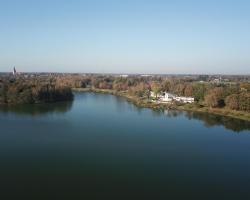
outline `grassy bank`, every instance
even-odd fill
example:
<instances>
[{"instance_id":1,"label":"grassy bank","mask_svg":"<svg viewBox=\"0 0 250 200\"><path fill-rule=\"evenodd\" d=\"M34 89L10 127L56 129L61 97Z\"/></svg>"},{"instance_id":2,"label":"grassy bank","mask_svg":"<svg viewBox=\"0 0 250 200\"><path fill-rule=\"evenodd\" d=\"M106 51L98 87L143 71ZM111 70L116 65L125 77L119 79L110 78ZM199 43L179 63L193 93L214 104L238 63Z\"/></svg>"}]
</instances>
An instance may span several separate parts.
<instances>
[{"instance_id":1,"label":"grassy bank","mask_svg":"<svg viewBox=\"0 0 250 200\"><path fill-rule=\"evenodd\" d=\"M224 116L250 121L250 113L241 111L229 110L225 108L213 108L203 107L197 104L183 104L177 105L179 104L174 104L158 103L150 101L149 100L145 98L141 98L129 95L126 91L119 91L103 89L83 88L74 88L73 91L78 92L92 92L105 94L109 94L126 98L129 102L131 102L137 106L142 107L149 108L157 110L172 109L187 111L199 112L208 113Z\"/></svg>"}]
</instances>

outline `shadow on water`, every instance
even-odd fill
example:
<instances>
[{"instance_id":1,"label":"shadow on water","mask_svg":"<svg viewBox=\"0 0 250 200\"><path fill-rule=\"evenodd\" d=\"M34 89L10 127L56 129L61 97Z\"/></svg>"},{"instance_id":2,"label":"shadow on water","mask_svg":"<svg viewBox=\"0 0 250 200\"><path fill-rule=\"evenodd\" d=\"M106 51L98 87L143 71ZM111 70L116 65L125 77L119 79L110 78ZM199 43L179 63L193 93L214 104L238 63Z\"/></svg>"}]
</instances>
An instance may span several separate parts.
<instances>
[{"instance_id":1,"label":"shadow on water","mask_svg":"<svg viewBox=\"0 0 250 200\"><path fill-rule=\"evenodd\" d=\"M6 106L0 106L0 112L4 113L5 114L13 113L19 115L25 115L38 116L42 116L53 113L65 113L71 110L73 102L71 101L68 101L64 102L51 103L39 104L31 104L33 105L28 104L24 105Z\"/></svg>"},{"instance_id":2,"label":"shadow on water","mask_svg":"<svg viewBox=\"0 0 250 200\"><path fill-rule=\"evenodd\" d=\"M184 116L189 119L192 120L198 120L203 122L205 127L209 127L222 126L229 130L233 131L238 133L244 131L249 131L250 129L250 122L243 120L218 115L209 113L195 112L188 111L168 110L163 111L161 110L152 109L152 115L156 117L161 117L164 113L164 115L170 118ZM112 100L115 104L116 108L119 112L120 113L128 110L134 112L139 113L137 114L142 115L144 110L148 108L139 107L125 99L125 98L112 95L90 93L97 99L99 98L102 102L104 96L106 101L108 101ZM89 96L85 94L83 98L88 98Z\"/></svg>"},{"instance_id":3,"label":"shadow on water","mask_svg":"<svg viewBox=\"0 0 250 200\"><path fill-rule=\"evenodd\" d=\"M208 113L194 112L181 111L173 110L168 110L164 111L164 113L166 116L171 118L173 117L177 117L182 115L186 117L191 120L192 119L199 120L204 122L204 126L209 127L219 126L223 126L227 129L231 130L238 133L242 131L250 130L250 122L243 120L227 117L222 116Z\"/></svg>"},{"instance_id":4,"label":"shadow on water","mask_svg":"<svg viewBox=\"0 0 250 200\"><path fill-rule=\"evenodd\" d=\"M177 117L184 116L189 119L192 120L198 120L203 122L205 127L209 127L222 126L229 130L231 130L238 133L243 131L247 131L250 130L250 122L249 122L245 120L237 119L230 117L226 117L219 115L209 113L195 112L187 111L169 110L165 110L165 111L153 109L152 111L152 115L156 117L162 116L162 114L163 114L168 117ZM143 112L141 111L145 110L145 108L139 107L132 103L131 103L122 97L118 97L111 95L110 96L114 98L115 98L115 100L116 106L119 111L123 111L127 109L137 112L138 114L142 114ZM124 102L129 103L130 106L125 105Z\"/></svg>"},{"instance_id":5,"label":"shadow on water","mask_svg":"<svg viewBox=\"0 0 250 200\"><path fill-rule=\"evenodd\" d=\"M203 122L205 127L223 126L227 129L231 130L238 133L244 131L250 131L250 122L243 120L207 113L196 112L192 112L173 110L167 110L163 111L159 110L152 110L152 115L156 117L162 116L164 114L166 117L171 118L183 116L191 120L198 120ZM63 102L40 104L27 105L5 106L0 106L0 113L7 114L11 114L37 116L44 116L50 114L62 114L67 112L72 109L73 101L66 101L68 102ZM145 108L138 107L132 103L128 102L126 99L112 95L103 95L91 93L91 95L85 93L83 94L81 93L75 96L78 97L75 101L84 99L93 98L93 94L95 99L95 100L104 101L112 101L115 105L116 110L120 113L130 110L128 111L136 112L141 115L144 113Z\"/></svg>"}]
</instances>

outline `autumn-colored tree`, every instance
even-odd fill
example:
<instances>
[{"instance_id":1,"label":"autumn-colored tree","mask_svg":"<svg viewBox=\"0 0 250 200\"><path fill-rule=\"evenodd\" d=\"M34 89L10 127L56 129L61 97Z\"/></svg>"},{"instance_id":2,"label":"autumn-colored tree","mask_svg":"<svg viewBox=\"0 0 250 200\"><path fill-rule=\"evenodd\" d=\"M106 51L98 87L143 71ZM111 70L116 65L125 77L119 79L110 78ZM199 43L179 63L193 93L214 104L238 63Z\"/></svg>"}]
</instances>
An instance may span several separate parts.
<instances>
[{"instance_id":1,"label":"autumn-colored tree","mask_svg":"<svg viewBox=\"0 0 250 200\"><path fill-rule=\"evenodd\" d=\"M128 84L125 82L115 82L113 83L113 87L115 90L122 91L129 89L128 88Z\"/></svg>"},{"instance_id":2,"label":"autumn-colored tree","mask_svg":"<svg viewBox=\"0 0 250 200\"><path fill-rule=\"evenodd\" d=\"M212 94L216 95L218 98L223 98L224 94L224 88L222 87L216 87L212 89L207 93Z\"/></svg>"},{"instance_id":3,"label":"autumn-colored tree","mask_svg":"<svg viewBox=\"0 0 250 200\"><path fill-rule=\"evenodd\" d=\"M240 86L241 91L246 91L244 92L250 91L250 83L248 82L242 82L241 81Z\"/></svg>"},{"instance_id":4,"label":"autumn-colored tree","mask_svg":"<svg viewBox=\"0 0 250 200\"><path fill-rule=\"evenodd\" d=\"M161 87L164 92L169 92L171 89L171 82L169 80L165 80L162 84L162 86Z\"/></svg>"},{"instance_id":5,"label":"autumn-colored tree","mask_svg":"<svg viewBox=\"0 0 250 200\"><path fill-rule=\"evenodd\" d=\"M233 94L231 95L226 97L225 102L226 106L230 109L234 110L238 110L239 108L239 95L235 94Z\"/></svg>"},{"instance_id":6,"label":"autumn-colored tree","mask_svg":"<svg viewBox=\"0 0 250 200\"><path fill-rule=\"evenodd\" d=\"M245 93L241 93L239 96L239 110L246 111L250 111L250 92L243 92Z\"/></svg>"},{"instance_id":7,"label":"autumn-colored tree","mask_svg":"<svg viewBox=\"0 0 250 200\"><path fill-rule=\"evenodd\" d=\"M193 87L189 84L187 85L186 86L184 90L184 95L189 97L193 96Z\"/></svg>"},{"instance_id":8,"label":"autumn-colored tree","mask_svg":"<svg viewBox=\"0 0 250 200\"><path fill-rule=\"evenodd\" d=\"M175 93L179 95L184 95L184 91L186 86L184 85L186 84L180 83L176 85L175 89Z\"/></svg>"},{"instance_id":9,"label":"autumn-colored tree","mask_svg":"<svg viewBox=\"0 0 250 200\"><path fill-rule=\"evenodd\" d=\"M205 97L205 101L206 105L208 105L210 107L223 107L225 103L224 102L224 89L221 87L216 87L214 88L209 90L207 95Z\"/></svg>"},{"instance_id":10,"label":"autumn-colored tree","mask_svg":"<svg viewBox=\"0 0 250 200\"><path fill-rule=\"evenodd\" d=\"M129 90L129 94L134 96L141 97L149 95L147 94L147 90L148 91L145 87L144 83L139 83L138 85L130 87Z\"/></svg>"},{"instance_id":11,"label":"autumn-colored tree","mask_svg":"<svg viewBox=\"0 0 250 200\"><path fill-rule=\"evenodd\" d=\"M112 87L113 86L105 81L103 81L99 83L99 88L102 89L111 89Z\"/></svg>"},{"instance_id":12,"label":"autumn-colored tree","mask_svg":"<svg viewBox=\"0 0 250 200\"><path fill-rule=\"evenodd\" d=\"M6 84L1 84L1 86L0 104L22 104L31 103L52 102L66 100L70 100L74 97L70 88L65 86L62 84L58 84L56 80L50 77L43 78L37 79L30 78L25 80L22 76L18 78L13 80L6 80Z\"/></svg>"},{"instance_id":13,"label":"autumn-colored tree","mask_svg":"<svg viewBox=\"0 0 250 200\"><path fill-rule=\"evenodd\" d=\"M206 105L210 107L217 107L218 105L218 97L217 99L216 95L212 94L207 94L209 95L206 95L204 100Z\"/></svg>"}]
</instances>

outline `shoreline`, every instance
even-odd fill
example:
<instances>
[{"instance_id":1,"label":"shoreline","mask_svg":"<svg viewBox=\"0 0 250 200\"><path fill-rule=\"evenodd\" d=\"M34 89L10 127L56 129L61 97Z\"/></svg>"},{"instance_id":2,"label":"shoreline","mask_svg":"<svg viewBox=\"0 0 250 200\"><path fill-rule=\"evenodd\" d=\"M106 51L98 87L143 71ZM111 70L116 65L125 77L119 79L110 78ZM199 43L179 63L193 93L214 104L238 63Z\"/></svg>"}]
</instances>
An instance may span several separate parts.
<instances>
[{"instance_id":1,"label":"shoreline","mask_svg":"<svg viewBox=\"0 0 250 200\"><path fill-rule=\"evenodd\" d=\"M220 108L216 108L200 107L196 104L187 104L179 105L173 104L159 103L148 101L148 100L144 98L140 98L133 96L128 95L128 93L124 91L118 91L105 89L85 88L72 88L73 93L74 92L90 92L104 94L110 94L116 96L125 98L125 99L139 107L148 108L158 110L164 110L168 109L184 111L197 112L207 113L227 117L243 120L250 122L250 113L245 112L241 111L229 110Z\"/></svg>"}]
</instances>

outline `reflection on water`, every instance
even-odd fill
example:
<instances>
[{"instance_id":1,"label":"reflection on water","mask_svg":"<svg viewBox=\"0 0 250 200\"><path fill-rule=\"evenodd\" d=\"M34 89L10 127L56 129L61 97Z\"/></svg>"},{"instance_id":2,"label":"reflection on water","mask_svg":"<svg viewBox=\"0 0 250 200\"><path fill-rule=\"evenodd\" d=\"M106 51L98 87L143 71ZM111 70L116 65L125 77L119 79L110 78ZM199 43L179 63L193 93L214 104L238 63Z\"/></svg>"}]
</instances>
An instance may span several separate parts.
<instances>
[{"instance_id":1,"label":"reflection on water","mask_svg":"<svg viewBox=\"0 0 250 200\"><path fill-rule=\"evenodd\" d=\"M250 122L243 120L233 118L229 117L224 117L224 116L207 113L197 112L178 111L176 110L167 110L163 113L168 117L177 117L183 115L189 119L193 119L202 121L204 122L204 126L209 127L219 126L221 125L225 127L227 129L231 130L235 132L239 132L247 130L250 130Z\"/></svg>"},{"instance_id":2,"label":"reflection on water","mask_svg":"<svg viewBox=\"0 0 250 200\"><path fill-rule=\"evenodd\" d=\"M49 103L43 104L34 104L30 105L28 104L24 105L6 106L0 106L0 112L6 114L13 113L19 115L26 115L37 116L41 116L53 113L65 113L69 111L72 107L72 101L68 101L66 102Z\"/></svg>"},{"instance_id":3,"label":"reflection on water","mask_svg":"<svg viewBox=\"0 0 250 200\"><path fill-rule=\"evenodd\" d=\"M170 118L184 116L191 120L191 119L203 121L205 127L223 126L227 129L231 130L235 132L239 132L247 130L250 130L250 122L243 120L207 113L197 112L192 112L173 110L165 110L164 112L160 110L152 110L152 116L157 117L164 115ZM69 101L67 102L62 102L42 104L23 105L9 106L0 106L0 113L7 114L13 113L19 115L42 116L54 113L57 114L63 114L70 111L72 108L73 101ZM125 99L121 97L117 97L112 95L105 95L107 94L102 95L93 93L84 94L80 93L75 93L76 98L75 101L79 101L79 97L83 101L90 100L94 98L97 101L101 101L103 107L104 107L111 102L115 105L116 110L118 113L122 113L126 111L130 111L135 112L141 116L146 108L138 107L132 103L130 103Z\"/></svg>"},{"instance_id":4,"label":"reflection on water","mask_svg":"<svg viewBox=\"0 0 250 200\"><path fill-rule=\"evenodd\" d=\"M156 109L152 110L152 116L156 117L160 117L164 114L168 117L175 117L184 116L191 120L191 119L203 121L205 127L223 126L227 129L240 133L241 131L250 130L250 122L243 120L233 118L229 117L226 117L209 113L180 111L176 110L165 110L164 112L161 110L154 110ZM82 98L86 98L85 99L94 97L97 99L101 99L103 102L103 95L106 97L105 100L107 103L111 101L115 104L116 108L116 110L120 113L124 112L127 110L135 112L140 115L143 114L143 110L145 110L145 108L139 107L132 103L131 104L130 102L128 106L128 101L124 98L111 95L104 94L100 94L92 93L93 96L88 97L90 96L87 95Z\"/></svg>"}]
</instances>

